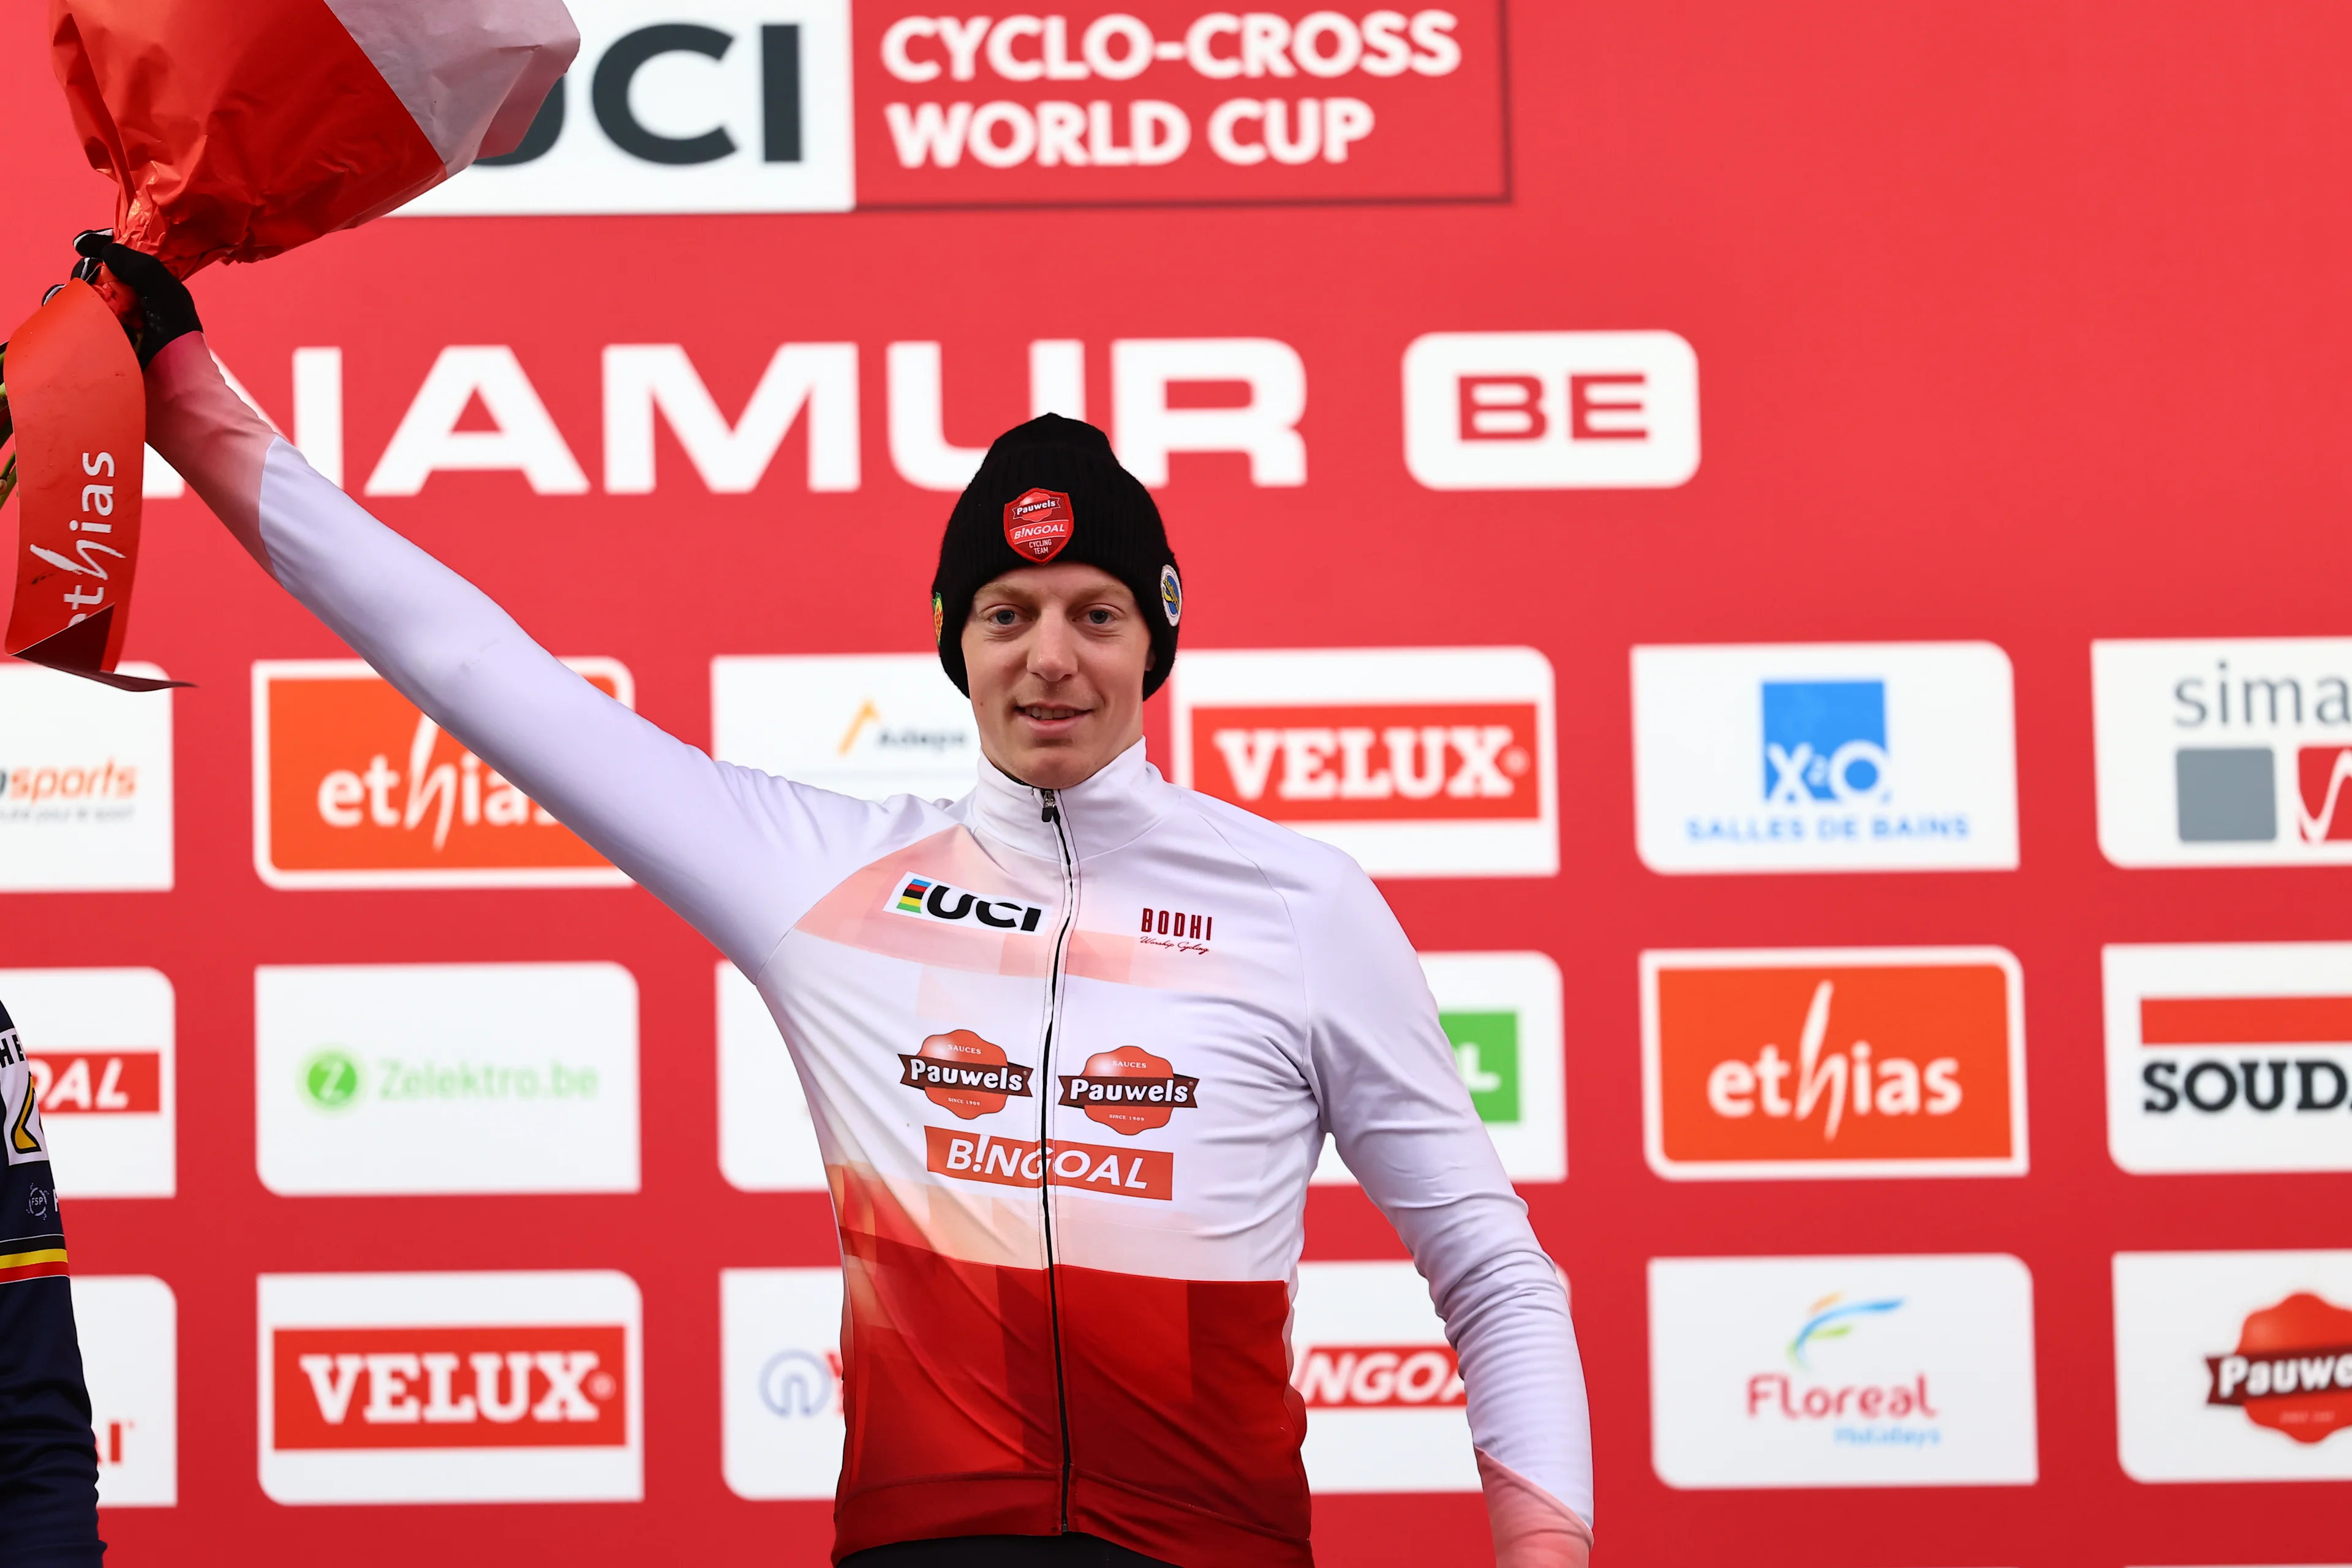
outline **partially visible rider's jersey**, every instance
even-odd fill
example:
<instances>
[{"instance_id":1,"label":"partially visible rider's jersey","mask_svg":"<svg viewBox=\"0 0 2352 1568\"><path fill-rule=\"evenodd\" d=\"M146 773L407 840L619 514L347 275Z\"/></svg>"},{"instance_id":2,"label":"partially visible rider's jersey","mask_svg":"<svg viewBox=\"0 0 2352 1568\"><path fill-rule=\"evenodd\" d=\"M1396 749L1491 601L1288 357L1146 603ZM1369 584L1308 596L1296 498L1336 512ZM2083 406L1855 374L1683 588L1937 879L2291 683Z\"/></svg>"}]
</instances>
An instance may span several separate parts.
<instances>
[{"instance_id":1,"label":"partially visible rider's jersey","mask_svg":"<svg viewBox=\"0 0 2352 1568\"><path fill-rule=\"evenodd\" d=\"M1563 1290L1472 1107L1412 947L1371 883L1344 854L1161 779L1137 745L1079 786L1034 790L983 764L975 791L952 804L859 801L710 759L607 698L538 647L488 599L365 514L284 444L243 430L225 439L262 443L249 500L190 474L281 582L427 714L705 934L759 986L796 1062L833 1191L845 1270L844 1406L848 1424L836 1510L836 1556L891 1542L961 1535L1087 1532L1175 1564L1309 1563L1303 1403L1292 1387L1286 1335L1308 1184L1326 1133L1412 1249L1456 1349L1490 1498L1591 1517L1585 1394ZM229 401L202 385L165 402L170 424ZM202 466L205 450L182 428L169 455Z\"/></svg>"}]
</instances>

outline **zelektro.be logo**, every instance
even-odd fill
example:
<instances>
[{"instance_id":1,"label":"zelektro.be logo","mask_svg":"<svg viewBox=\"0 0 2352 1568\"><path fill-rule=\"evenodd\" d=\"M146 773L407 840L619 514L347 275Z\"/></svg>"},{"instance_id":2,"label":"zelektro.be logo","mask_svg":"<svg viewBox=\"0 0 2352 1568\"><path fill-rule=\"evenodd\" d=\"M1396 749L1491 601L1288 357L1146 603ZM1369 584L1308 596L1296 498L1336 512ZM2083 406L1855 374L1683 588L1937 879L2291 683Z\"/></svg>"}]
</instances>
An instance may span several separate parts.
<instances>
[{"instance_id":1,"label":"zelektro.be logo","mask_svg":"<svg viewBox=\"0 0 2352 1568\"><path fill-rule=\"evenodd\" d=\"M300 1084L304 1103L324 1113L343 1113L370 1099L389 1105L454 1101L594 1100L600 1092L599 1074L593 1065L551 1059L542 1064L511 1064L463 1060L441 1061L424 1057L383 1056L368 1062L341 1047L329 1046L310 1056L301 1068Z\"/></svg>"}]
</instances>

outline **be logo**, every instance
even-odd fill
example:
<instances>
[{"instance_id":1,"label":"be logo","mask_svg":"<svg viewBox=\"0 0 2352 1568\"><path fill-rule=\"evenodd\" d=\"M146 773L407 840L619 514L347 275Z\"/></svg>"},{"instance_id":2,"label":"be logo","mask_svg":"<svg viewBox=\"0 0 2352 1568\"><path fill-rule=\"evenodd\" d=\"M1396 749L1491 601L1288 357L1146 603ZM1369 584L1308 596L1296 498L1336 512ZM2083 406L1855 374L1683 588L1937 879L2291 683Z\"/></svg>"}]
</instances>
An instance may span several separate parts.
<instances>
[{"instance_id":1,"label":"be logo","mask_svg":"<svg viewBox=\"0 0 2352 1568\"><path fill-rule=\"evenodd\" d=\"M1699 463L1697 365L1689 342L1672 331L1429 333L1410 344L1403 358L1405 454L1408 468L1423 486L1442 490L1672 488L1689 481Z\"/></svg>"},{"instance_id":2,"label":"be logo","mask_svg":"<svg viewBox=\"0 0 2352 1568\"><path fill-rule=\"evenodd\" d=\"M582 33L582 50L570 74L554 87L523 142L508 155L485 160L400 210L420 215L627 214L833 211L852 205L847 0L709 0L688 11L653 0L575 0L569 7Z\"/></svg>"},{"instance_id":3,"label":"be logo","mask_svg":"<svg viewBox=\"0 0 2352 1568\"><path fill-rule=\"evenodd\" d=\"M634 1500L642 1497L641 1300L634 1280L613 1271L548 1272L263 1276L259 1282L261 1332L261 1484L274 1500L291 1503Z\"/></svg>"},{"instance_id":4,"label":"be logo","mask_svg":"<svg viewBox=\"0 0 2352 1568\"><path fill-rule=\"evenodd\" d=\"M356 660L256 662L253 672L256 868L265 884L279 889L626 886L628 879L491 767L443 731L365 665ZM633 704L633 680L626 668L610 659L581 658L569 664L608 695Z\"/></svg>"}]
</instances>

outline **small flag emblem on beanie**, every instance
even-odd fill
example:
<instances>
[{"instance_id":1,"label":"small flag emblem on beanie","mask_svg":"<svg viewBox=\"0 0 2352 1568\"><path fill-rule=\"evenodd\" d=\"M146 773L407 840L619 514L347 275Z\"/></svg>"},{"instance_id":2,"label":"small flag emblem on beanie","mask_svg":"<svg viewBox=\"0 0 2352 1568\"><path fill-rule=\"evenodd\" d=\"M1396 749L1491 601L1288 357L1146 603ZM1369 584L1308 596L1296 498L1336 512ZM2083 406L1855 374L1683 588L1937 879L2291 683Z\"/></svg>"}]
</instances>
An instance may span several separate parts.
<instances>
[{"instance_id":1,"label":"small flag emblem on beanie","mask_svg":"<svg viewBox=\"0 0 2352 1568\"><path fill-rule=\"evenodd\" d=\"M1074 513L1068 494L1034 487L1003 506L1003 533L1007 543L1018 553L1038 563L1052 561L1070 541L1074 528Z\"/></svg>"}]
</instances>

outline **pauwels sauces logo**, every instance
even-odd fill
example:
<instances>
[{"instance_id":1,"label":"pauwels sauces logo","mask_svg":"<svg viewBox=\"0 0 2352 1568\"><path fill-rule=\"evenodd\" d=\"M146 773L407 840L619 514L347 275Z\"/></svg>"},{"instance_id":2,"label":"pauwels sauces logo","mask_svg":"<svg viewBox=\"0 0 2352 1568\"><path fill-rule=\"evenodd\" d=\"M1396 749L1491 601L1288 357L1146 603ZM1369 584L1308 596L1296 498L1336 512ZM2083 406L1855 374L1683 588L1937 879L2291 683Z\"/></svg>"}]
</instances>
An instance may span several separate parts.
<instances>
[{"instance_id":1,"label":"pauwels sauces logo","mask_svg":"<svg viewBox=\"0 0 2352 1568\"><path fill-rule=\"evenodd\" d=\"M1034 932L1046 911L1041 907L958 889L937 878L911 873L894 885L885 905L890 912L915 918L1008 931Z\"/></svg>"},{"instance_id":2,"label":"pauwels sauces logo","mask_svg":"<svg viewBox=\"0 0 2352 1568\"><path fill-rule=\"evenodd\" d=\"M1506 647L1189 653L1171 677L1176 781L1346 849L1373 876L1551 875L1559 869L1551 669L1535 649Z\"/></svg>"},{"instance_id":3,"label":"pauwels sauces logo","mask_svg":"<svg viewBox=\"0 0 2352 1568\"><path fill-rule=\"evenodd\" d=\"M1402 1262L1307 1262L1298 1265L1291 1329L1294 1386L1311 1415L1302 1454L1312 1489L1320 1492L1475 1491L1479 1484L1467 1427L1465 1391L1458 1366L1420 1276Z\"/></svg>"},{"instance_id":4,"label":"pauwels sauces logo","mask_svg":"<svg viewBox=\"0 0 2352 1568\"><path fill-rule=\"evenodd\" d=\"M723 657L712 660L713 755L801 783L875 800L903 794L950 800L972 789L981 752L970 703L940 677L937 658L928 654Z\"/></svg>"},{"instance_id":5,"label":"pauwels sauces logo","mask_svg":"<svg viewBox=\"0 0 2352 1568\"><path fill-rule=\"evenodd\" d=\"M168 890L173 884L173 692L119 692L32 665L14 664L0 670L0 891ZM121 672L161 679L162 669L136 662L121 665Z\"/></svg>"},{"instance_id":6,"label":"pauwels sauces logo","mask_svg":"<svg viewBox=\"0 0 2352 1568\"><path fill-rule=\"evenodd\" d=\"M1010 1097L1031 1098L1034 1068L1010 1062L1003 1049L966 1028L928 1037L915 1053L901 1055L902 1086L919 1089L931 1101L967 1121L1003 1110Z\"/></svg>"},{"instance_id":7,"label":"pauwels sauces logo","mask_svg":"<svg viewBox=\"0 0 2352 1568\"><path fill-rule=\"evenodd\" d=\"M416 1502L635 1500L642 1495L640 1305L635 1282L615 1272L263 1276L261 1279L261 1485L278 1502Z\"/></svg>"},{"instance_id":8,"label":"pauwels sauces logo","mask_svg":"<svg viewBox=\"0 0 2352 1568\"><path fill-rule=\"evenodd\" d=\"M1457 0L1447 7L1357 12L1304 7L1233 14L1179 0L1128 0L1118 11L943 16L907 0L879 0L855 7L860 205L1460 198L1507 195L1502 116L1502 6L1497 0Z\"/></svg>"},{"instance_id":9,"label":"pauwels sauces logo","mask_svg":"<svg viewBox=\"0 0 2352 1568\"><path fill-rule=\"evenodd\" d=\"M2352 638L2102 641L2092 644L2100 842L2106 858L2121 867L2352 863Z\"/></svg>"},{"instance_id":10,"label":"pauwels sauces logo","mask_svg":"<svg viewBox=\"0 0 2352 1568\"><path fill-rule=\"evenodd\" d=\"M1654 1468L1669 1486L1689 1489L2031 1484L2038 1476L2031 1279L2022 1263L2011 1256L1959 1256L1652 1259L1649 1268Z\"/></svg>"},{"instance_id":11,"label":"pauwels sauces logo","mask_svg":"<svg viewBox=\"0 0 2352 1568\"><path fill-rule=\"evenodd\" d=\"M1176 1073L1170 1062L1137 1047L1129 1046L1088 1057L1080 1074L1061 1076L1059 1106L1082 1109L1087 1119L1129 1137L1167 1126L1176 1111L1197 1108L1199 1079Z\"/></svg>"},{"instance_id":12,"label":"pauwels sauces logo","mask_svg":"<svg viewBox=\"0 0 2352 1568\"><path fill-rule=\"evenodd\" d=\"M2234 943L2107 946L2104 951L2109 1147L2117 1166L2135 1173L2352 1171L2352 943Z\"/></svg>"},{"instance_id":13,"label":"pauwels sauces logo","mask_svg":"<svg viewBox=\"0 0 2352 1568\"><path fill-rule=\"evenodd\" d=\"M1651 1168L1668 1179L2016 1175L2027 1171L2021 969L2006 950L1956 948L1648 952L1643 955L1645 1143Z\"/></svg>"},{"instance_id":14,"label":"pauwels sauces logo","mask_svg":"<svg viewBox=\"0 0 2352 1568\"><path fill-rule=\"evenodd\" d=\"M1426 333L1411 343L1403 357L1405 458L1418 482L1437 490L1476 490L1667 488L1687 483L1700 462L1696 356L1686 341L1671 331L1541 332Z\"/></svg>"},{"instance_id":15,"label":"pauwels sauces logo","mask_svg":"<svg viewBox=\"0 0 2352 1568\"><path fill-rule=\"evenodd\" d=\"M157 970L144 968L0 969L0 995L19 1027L27 1100L11 1084L9 1129L29 1116L56 1152L53 1168L62 1197L171 1196L175 1189L175 997L170 980Z\"/></svg>"},{"instance_id":16,"label":"pauwels sauces logo","mask_svg":"<svg viewBox=\"0 0 2352 1568\"><path fill-rule=\"evenodd\" d=\"M2013 869L2018 863L2011 673L2007 655L1990 643L1642 647L1633 649L1637 843L1644 865L1662 873Z\"/></svg>"},{"instance_id":17,"label":"pauwels sauces logo","mask_svg":"<svg viewBox=\"0 0 2352 1568\"><path fill-rule=\"evenodd\" d=\"M2271 1252L2117 1253L2114 1264L2119 1458L2126 1472L2141 1482L2352 1479L2352 1439L2339 1436L2352 1422L2352 1251Z\"/></svg>"},{"instance_id":18,"label":"pauwels sauces logo","mask_svg":"<svg viewBox=\"0 0 2352 1568\"><path fill-rule=\"evenodd\" d=\"M1050 562L1066 546L1073 535L1076 521L1068 494L1034 487L1003 506L1003 531L1007 544L1019 554L1039 563Z\"/></svg>"},{"instance_id":19,"label":"pauwels sauces logo","mask_svg":"<svg viewBox=\"0 0 2352 1568\"><path fill-rule=\"evenodd\" d=\"M454 740L360 661L257 661L253 668L256 869L265 884L282 889L551 887L625 886L629 880L505 778ZM625 668L610 659L573 659L569 664L605 693L633 704L633 682Z\"/></svg>"}]
</instances>

